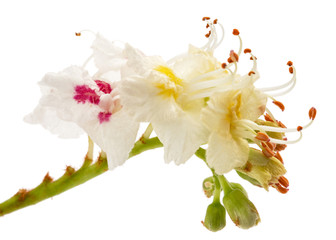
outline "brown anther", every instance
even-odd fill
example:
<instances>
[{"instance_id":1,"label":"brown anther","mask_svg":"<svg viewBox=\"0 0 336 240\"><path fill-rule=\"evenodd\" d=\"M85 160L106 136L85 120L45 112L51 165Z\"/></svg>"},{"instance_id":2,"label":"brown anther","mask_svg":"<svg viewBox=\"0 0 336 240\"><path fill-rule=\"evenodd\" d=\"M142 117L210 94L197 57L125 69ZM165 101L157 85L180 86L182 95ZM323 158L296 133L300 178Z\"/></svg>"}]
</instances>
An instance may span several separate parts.
<instances>
[{"instance_id":1,"label":"brown anther","mask_svg":"<svg viewBox=\"0 0 336 240\"><path fill-rule=\"evenodd\" d=\"M284 150L287 146L286 144L277 144L275 149L276 151L280 151Z\"/></svg>"},{"instance_id":2,"label":"brown anther","mask_svg":"<svg viewBox=\"0 0 336 240\"><path fill-rule=\"evenodd\" d=\"M211 31L210 31L204 36L207 38L209 38L211 34Z\"/></svg>"},{"instance_id":3,"label":"brown anther","mask_svg":"<svg viewBox=\"0 0 336 240\"><path fill-rule=\"evenodd\" d=\"M207 22L206 28L209 28L210 26Z\"/></svg>"},{"instance_id":4,"label":"brown anther","mask_svg":"<svg viewBox=\"0 0 336 240\"><path fill-rule=\"evenodd\" d=\"M309 114L309 118L312 120L314 120L316 116L317 111L316 108L312 107L311 109L310 107Z\"/></svg>"},{"instance_id":5,"label":"brown anther","mask_svg":"<svg viewBox=\"0 0 336 240\"><path fill-rule=\"evenodd\" d=\"M204 17L203 16L202 21L210 20L210 17Z\"/></svg>"},{"instance_id":6,"label":"brown anther","mask_svg":"<svg viewBox=\"0 0 336 240\"><path fill-rule=\"evenodd\" d=\"M257 60L257 57L254 56L253 58L251 55L250 60L256 59L254 60Z\"/></svg>"},{"instance_id":7,"label":"brown anther","mask_svg":"<svg viewBox=\"0 0 336 240\"><path fill-rule=\"evenodd\" d=\"M270 141L266 142L267 145L273 152L274 148L275 150L276 144Z\"/></svg>"},{"instance_id":8,"label":"brown anther","mask_svg":"<svg viewBox=\"0 0 336 240\"><path fill-rule=\"evenodd\" d=\"M298 126L297 129L297 131L300 131L304 128L302 126Z\"/></svg>"},{"instance_id":9,"label":"brown anther","mask_svg":"<svg viewBox=\"0 0 336 240\"><path fill-rule=\"evenodd\" d=\"M273 105L274 104L277 106L283 111L285 110L285 108L284 104L279 101L273 101Z\"/></svg>"},{"instance_id":10,"label":"brown anther","mask_svg":"<svg viewBox=\"0 0 336 240\"><path fill-rule=\"evenodd\" d=\"M292 66L291 68L290 66L289 71L292 75L294 71Z\"/></svg>"},{"instance_id":11,"label":"brown anther","mask_svg":"<svg viewBox=\"0 0 336 240\"><path fill-rule=\"evenodd\" d=\"M270 140L268 135L267 134L262 132L258 132L255 138L259 140L264 142L268 142Z\"/></svg>"},{"instance_id":12,"label":"brown anther","mask_svg":"<svg viewBox=\"0 0 336 240\"><path fill-rule=\"evenodd\" d=\"M232 31L233 35L239 35L240 33L238 29L233 29L233 33Z\"/></svg>"},{"instance_id":13,"label":"brown anther","mask_svg":"<svg viewBox=\"0 0 336 240\"><path fill-rule=\"evenodd\" d=\"M79 32L75 32L76 37L77 36L81 36L81 33Z\"/></svg>"},{"instance_id":14,"label":"brown anther","mask_svg":"<svg viewBox=\"0 0 336 240\"><path fill-rule=\"evenodd\" d=\"M275 184L275 189L276 187L277 191L283 194L285 194L290 190L288 189L283 187L279 184Z\"/></svg>"},{"instance_id":15,"label":"brown anther","mask_svg":"<svg viewBox=\"0 0 336 240\"><path fill-rule=\"evenodd\" d=\"M230 53L230 57L232 61L237 62L239 61L239 57L237 53L234 52L234 50L231 50Z\"/></svg>"},{"instance_id":16,"label":"brown anther","mask_svg":"<svg viewBox=\"0 0 336 240\"><path fill-rule=\"evenodd\" d=\"M265 156L269 158L273 157L275 155L274 151L271 150L266 144L262 143L263 148L262 151Z\"/></svg>"},{"instance_id":17,"label":"brown anther","mask_svg":"<svg viewBox=\"0 0 336 240\"><path fill-rule=\"evenodd\" d=\"M248 74L248 76L252 76L250 75L255 74L255 72L254 71L250 71Z\"/></svg>"},{"instance_id":18,"label":"brown anther","mask_svg":"<svg viewBox=\"0 0 336 240\"><path fill-rule=\"evenodd\" d=\"M287 128L281 121L277 121L278 125L282 128Z\"/></svg>"},{"instance_id":19,"label":"brown anther","mask_svg":"<svg viewBox=\"0 0 336 240\"><path fill-rule=\"evenodd\" d=\"M284 163L284 162L279 152L276 152L275 156L274 157L278 159L283 165Z\"/></svg>"},{"instance_id":20,"label":"brown anther","mask_svg":"<svg viewBox=\"0 0 336 240\"><path fill-rule=\"evenodd\" d=\"M247 53L251 53L251 49L247 48L245 49L244 50L245 55Z\"/></svg>"},{"instance_id":21,"label":"brown anther","mask_svg":"<svg viewBox=\"0 0 336 240\"><path fill-rule=\"evenodd\" d=\"M228 63L233 63L233 59L232 61L231 57L230 57L227 59Z\"/></svg>"},{"instance_id":22,"label":"brown anther","mask_svg":"<svg viewBox=\"0 0 336 240\"><path fill-rule=\"evenodd\" d=\"M221 67L224 69L226 68L227 64L226 63L222 63Z\"/></svg>"},{"instance_id":23,"label":"brown anther","mask_svg":"<svg viewBox=\"0 0 336 240\"><path fill-rule=\"evenodd\" d=\"M49 175L49 171L45 176L43 180L44 183L49 183L53 181L53 178Z\"/></svg>"},{"instance_id":24,"label":"brown anther","mask_svg":"<svg viewBox=\"0 0 336 240\"><path fill-rule=\"evenodd\" d=\"M289 186L289 182L287 178L283 176L281 176L278 180L278 181L283 187L288 188Z\"/></svg>"},{"instance_id":25,"label":"brown anther","mask_svg":"<svg viewBox=\"0 0 336 240\"><path fill-rule=\"evenodd\" d=\"M265 120L267 121L274 122L270 115L267 113L264 115Z\"/></svg>"},{"instance_id":26,"label":"brown anther","mask_svg":"<svg viewBox=\"0 0 336 240\"><path fill-rule=\"evenodd\" d=\"M213 22L213 24L217 24L218 23L218 19L215 19Z\"/></svg>"},{"instance_id":27,"label":"brown anther","mask_svg":"<svg viewBox=\"0 0 336 240\"><path fill-rule=\"evenodd\" d=\"M287 64L288 66L292 66L293 64L293 62L292 61L288 61Z\"/></svg>"},{"instance_id":28,"label":"brown anther","mask_svg":"<svg viewBox=\"0 0 336 240\"><path fill-rule=\"evenodd\" d=\"M29 191L26 189L19 189L19 191L14 195L18 196L18 200L20 201L24 201Z\"/></svg>"}]
</instances>

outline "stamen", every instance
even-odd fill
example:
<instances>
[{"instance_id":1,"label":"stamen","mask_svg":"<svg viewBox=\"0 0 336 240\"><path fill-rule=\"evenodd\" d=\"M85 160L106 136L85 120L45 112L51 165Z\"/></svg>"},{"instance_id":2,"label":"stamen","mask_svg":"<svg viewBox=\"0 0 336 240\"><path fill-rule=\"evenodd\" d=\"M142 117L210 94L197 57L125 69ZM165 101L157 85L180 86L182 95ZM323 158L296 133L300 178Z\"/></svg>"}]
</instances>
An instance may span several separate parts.
<instances>
[{"instance_id":1,"label":"stamen","mask_svg":"<svg viewBox=\"0 0 336 240\"><path fill-rule=\"evenodd\" d=\"M280 151L282 151L286 149L287 145L285 144L277 144L275 150L279 152Z\"/></svg>"},{"instance_id":2,"label":"stamen","mask_svg":"<svg viewBox=\"0 0 336 240\"><path fill-rule=\"evenodd\" d=\"M267 157L270 158L274 156L275 154L266 144L262 142L263 149L262 150L263 154Z\"/></svg>"},{"instance_id":3,"label":"stamen","mask_svg":"<svg viewBox=\"0 0 336 240\"><path fill-rule=\"evenodd\" d=\"M77 36L81 36L81 33L79 32L75 32L76 37Z\"/></svg>"},{"instance_id":4,"label":"stamen","mask_svg":"<svg viewBox=\"0 0 336 240\"><path fill-rule=\"evenodd\" d=\"M206 36L204 37L209 38L211 34L211 29L207 34L204 35Z\"/></svg>"},{"instance_id":5,"label":"stamen","mask_svg":"<svg viewBox=\"0 0 336 240\"><path fill-rule=\"evenodd\" d=\"M314 120L316 116L317 111L313 106L309 111L309 118L312 120Z\"/></svg>"},{"instance_id":6,"label":"stamen","mask_svg":"<svg viewBox=\"0 0 336 240\"><path fill-rule=\"evenodd\" d=\"M250 71L248 74L248 76L252 76L250 75L255 74L255 72L254 71Z\"/></svg>"},{"instance_id":7,"label":"stamen","mask_svg":"<svg viewBox=\"0 0 336 240\"><path fill-rule=\"evenodd\" d=\"M270 141L269 141L265 143L267 144L265 145L267 145L273 152L276 147L276 144Z\"/></svg>"},{"instance_id":8,"label":"stamen","mask_svg":"<svg viewBox=\"0 0 336 240\"><path fill-rule=\"evenodd\" d=\"M222 63L221 67L224 69L228 66L227 65L226 63Z\"/></svg>"},{"instance_id":9,"label":"stamen","mask_svg":"<svg viewBox=\"0 0 336 240\"><path fill-rule=\"evenodd\" d=\"M287 178L283 176L281 176L278 180L280 184L286 188L290 187L289 186L289 182Z\"/></svg>"},{"instance_id":10,"label":"stamen","mask_svg":"<svg viewBox=\"0 0 336 240\"><path fill-rule=\"evenodd\" d=\"M284 163L284 162L279 152L276 152L275 156L274 157L278 159L283 165Z\"/></svg>"},{"instance_id":11,"label":"stamen","mask_svg":"<svg viewBox=\"0 0 336 240\"><path fill-rule=\"evenodd\" d=\"M297 132L298 130L299 132L304 128L302 126L298 126L297 128Z\"/></svg>"},{"instance_id":12,"label":"stamen","mask_svg":"<svg viewBox=\"0 0 336 240\"><path fill-rule=\"evenodd\" d=\"M210 20L210 17L204 17L203 16L202 21Z\"/></svg>"},{"instance_id":13,"label":"stamen","mask_svg":"<svg viewBox=\"0 0 336 240\"><path fill-rule=\"evenodd\" d=\"M291 68L290 66L289 71L292 75L294 71L292 66Z\"/></svg>"},{"instance_id":14,"label":"stamen","mask_svg":"<svg viewBox=\"0 0 336 240\"><path fill-rule=\"evenodd\" d=\"M265 120L267 121L274 122L270 115L267 113L264 115Z\"/></svg>"},{"instance_id":15,"label":"stamen","mask_svg":"<svg viewBox=\"0 0 336 240\"><path fill-rule=\"evenodd\" d=\"M233 29L233 33L232 31L233 35L234 35L238 36L240 33L238 29Z\"/></svg>"},{"instance_id":16,"label":"stamen","mask_svg":"<svg viewBox=\"0 0 336 240\"><path fill-rule=\"evenodd\" d=\"M273 101L273 105L274 104L277 106L283 111L285 110L285 106L283 105L284 104L279 101L275 101L277 100Z\"/></svg>"},{"instance_id":17,"label":"stamen","mask_svg":"<svg viewBox=\"0 0 336 240\"><path fill-rule=\"evenodd\" d=\"M287 188L285 188L279 184L275 184L275 189L276 187L277 191L283 194L285 194L290 190Z\"/></svg>"},{"instance_id":18,"label":"stamen","mask_svg":"<svg viewBox=\"0 0 336 240\"><path fill-rule=\"evenodd\" d=\"M288 61L287 64L288 66L292 66L293 64L293 62L292 61Z\"/></svg>"},{"instance_id":19,"label":"stamen","mask_svg":"<svg viewBox=\"0 0 336 240\"><path fill-rule=\"evenodd\" d=\"M215 19L213 22L213 24L217 24L218 23L218 19Z\"/></svg>"},{"instance_id":20,"label":"stamen","mask_svg":"<svg viewBox=\"0 0 336 240\"><path fill-rule=\"evenodd\" d=\"M245 49L244 50L245 55L247 53L251 53L251 49L247 48Z\"/></svg>"},{"instance_id":21,"label":"stamen","mask_svg":"<svg viewBox=\"0 0 336 240\"><path fill-rule=\"evenodd\" d=\"M270 141L270 140L269 136L265 133L261 132L258 132L256 137L255 138L261 141L266 142Z\"/></svg>"}]
</instances>

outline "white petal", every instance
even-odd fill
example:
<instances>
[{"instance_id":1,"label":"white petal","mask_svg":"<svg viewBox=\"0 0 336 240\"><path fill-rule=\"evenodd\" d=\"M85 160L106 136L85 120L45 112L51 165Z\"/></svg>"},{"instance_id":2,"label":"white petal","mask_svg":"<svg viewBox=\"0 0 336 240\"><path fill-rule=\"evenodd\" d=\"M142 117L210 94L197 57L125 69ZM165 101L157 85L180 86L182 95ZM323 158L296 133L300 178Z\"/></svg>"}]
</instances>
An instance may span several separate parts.
<instances>
[{"instance_id":1,"label":"white petal","mask_svg":"<svg viewBox=\"0 0 336 240\"><path fill-rule=\"evenodd\" d=\"M118 46L117 42L112 42L106 39L102 36L99 34L97 34L96 38L91 47L93 50L93 55L95 63L100 72L116 71L120 71L121 67L126 63L126 59L124 57L122 53L123 52L123 48Z\"/></svg>"},{"instance_id":2,"label":"white petal","mask_svg":"<svg viewBox=\"0 0 336 240\"><path fill-rule=\"evenodd\" d=\"M182 112L181 116L169 121L152 122L153 127L158 137L164 146L164 158L167 163L174 161L177 164L185 163L196 151L201 145L206 143L208 135L208 131L203 127L197 119L193 119L190 115Z\"/></svg>"},{"instance_id":3,"label":"white petal","mask_svg":"<svg viewBox=\"0 0 336 240\"><path fill-rule=\"evenodd\" d=\"M240 108L241 118L250 120L254 121L260 117L264 112L266 107L267 100L267 96L263 93L252 86L242 90L241 99L241 104Z\"/></svg>"},{"instance_id":4,"label":"white petal","mask_svg":"<svg viewBox=\"0 0 336 240\"><path fill-rule=\"evenodd\" d=\"M226 136L217 134L216 132L210 134L208 143L208 147L206 155L206 159L210 167L214 169L217 174L222 174L227 173L233 169L237 167L241 167L246 163L248 159L249 147L247 141L239 138L233 138L229 132Z\"/></svg>"},{"instance_id":5,"label":"white petal","mask_svg":"<svg viewBox=\"0 0 336 240\"><path fill-rule=\"evenodd\" d=\"M88 124L83 122L82 125L83 128L88 134L95 143L107 154L108 164L109 169L112 169L118 166L123 164L128 158L130 152L134 145L139 125L138 123L133 121L122 109L120 111L112 115L109 121L101 123L97 122Z\"/></svg>"}]
</instances>

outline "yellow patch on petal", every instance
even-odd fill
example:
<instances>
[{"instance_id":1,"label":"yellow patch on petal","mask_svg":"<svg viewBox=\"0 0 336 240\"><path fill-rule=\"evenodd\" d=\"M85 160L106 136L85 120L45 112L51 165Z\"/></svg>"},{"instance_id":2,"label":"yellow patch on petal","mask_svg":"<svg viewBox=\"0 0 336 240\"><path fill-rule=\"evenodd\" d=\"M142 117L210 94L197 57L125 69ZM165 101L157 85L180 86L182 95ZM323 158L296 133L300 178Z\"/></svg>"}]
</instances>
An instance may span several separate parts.
<instances>
[{"instance_id":1,"label":"yellow patch on petal","mask_svg":"<svg viewBox=\"0 0 336 240\"><path fill-rule=\"evenodd\" d=\"M156 86L159 90L160 89L159 95L161 95L167 97L174 97L175 101L178 98L179 94L178 89L183 86L182 85L183 80L177 77L171 69L165 66L160 65L153 70L155 70L159 72L168 77L169 82L166 83L164 82L155 83L155 88Z\"/></svg>"}]
</instances>

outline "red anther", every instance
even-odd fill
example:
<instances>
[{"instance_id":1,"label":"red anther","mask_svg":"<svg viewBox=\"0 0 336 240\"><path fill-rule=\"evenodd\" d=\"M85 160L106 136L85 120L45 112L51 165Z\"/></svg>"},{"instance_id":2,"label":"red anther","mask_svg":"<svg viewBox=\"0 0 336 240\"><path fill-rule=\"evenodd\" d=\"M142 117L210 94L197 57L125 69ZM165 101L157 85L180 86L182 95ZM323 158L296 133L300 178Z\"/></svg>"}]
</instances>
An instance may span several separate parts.
<instances>
[{"instance_id":1,"label":"red anther","mask_svg":"<svg viewBox=\"0 0 336 240\"><path fill-rule=\"evenodd\" d=\"M250 75L255 74L255 72L254 71L250 71L248 74L248 76L252 76Z\"/></svg>"},{"instance_id":2,"label":"red anther","mask_svg":"<svg viewBox=\"0 0 336 240\"><path fill-rule=\"evenodd\" d=\"M274 157L278 159L283 165L284 163L284 162L279 152L276 152L275 156Z\"/></svg>"},{"instance_id":3,"label":"red anther","mask_svg":"<svg viewBox=\"0 0 336 240\"><path fill-rule=\"evenodd\" d=\"M244 50L245 55L247 53L251 53L251 49L247 48L245 49Z\"/></svg>"},{"instance_id":4,"label":"red anther","mask_svg":"<svg viewBox=\"0 0 336 240\"><path fill-rule=\"evenodd\" d=\"M281 176L278 180L278 181L283 187L288 188L289 186L289 182L287 178L283 176Z\"/></svg>"},{"instance_id":5,"label":"red anther","mask_svg":"<svg viewBox=\"0 0 336 240\"><path fill-rule=\"evenodd\" d=\"M210 20L210 17L204 17L203 16L202 21L209 20Z\"/></svg>"},{"instance_id":6,"label":"red anther","mask_svg":"<svg viewBox=\"0 0 336 240\"><path fill-rule=\"evenodd\" d=\"M209 38L211 34L211 31L210 31L204 36L207 38Z\"/></svg>"},{"instance_id":7,"label":"red anther","mask_svg":"<svg viewBox=\"0 0 336 240\"><path fill-rule=\"evenodd\" d=\"M75 32L76 37L77 36L81 36L81 33L79 32Z\"/></svg>"},{"instance_id":8,"label":"red anther","mask_svg":"<svg viewBox=\"0 0 336 240\"><path fill-rule=\"evenodd\" d=\"M233 29L233 33L232 31L233 35L239 35L240 33L238 29Z\"/></svg>"},{"instance_id":9,"label":"red anther","mask_svg":"<svg viewBox=\"0 0 336 240\"><path fill-rule=\"evenodd\" d=\"M262 132L258 132L255 138L259 140L264 142L268 142L270 140L268 135L267 134Z\"/></svg>"},{"instance_id":10,"label":"red anther","mask_svg":"<svg viewBox=\"0 0 336 240\"><path fill-rule=\"evenodd\" d=\"M313 106L311 109L310 107L309 114L309 118L312 120L314 120L316 116L317 111Z\"/></svg>"},{"instance_id":11,"label":"red anther","mask_svg":"<svg viewBox=\"0 0 336 240\"><path fill-rule=\"evenodd\" d=\"M211 26L208 24L207 23L206 28L209 28Z\"/></svg>"},{"instance_id":12,"label":"red anther","mask_svg":"<svg viewBox=\"0 0 336 240\"><path fill-rule=\"evenodd\" d=\"M266 113L264 116L265 120L267 121L274 122L270 115Z\"/></svg>"},{"instance_id":13,"label":"red anther","mask_svg":"<svg viewBox=\"0 0 336 240\"><path fill-rule=\"evenodd\" d=\"M275 149L276 151L280 151L284 150L287 146L286 144L277 144Z\"/></svg>"},{"instance_id":14,"label":"red anther","mask_svg":"<svg viewBox=\"0 0 336 240\"><path fill-rule=\"evenodd\" d=\"M254 60L257 60L257 57L254 56L253 58L251 55L250 60L256 59Z\"/></svg>"},{"instance_id":15,"label":"red anther","mask_svg":"<svg viewBox=\"0 0 336 240\"><path fill-rule=\"evenodd\" d=\"M279 101L273 101L273 105L274 104L277 106L283 111L285 110L285 108L284 104Z\"/></svg>"},{"instance_id":16,"label":"red anther","mask_svg":"<svg viewBox=\"0 0 336 240\"><path fill-rule=\"evenodd\" d=\"M294 71L292 66L291 68L290 66L289 71L292 75L293 74L293 70Z\"/></svg>"},{"instance_id":17,"label":"red anther","mask_svg":"<svg viewBox=\"0 0 336 240\"><path fill-rule=\"evenodd\" d=\"M213 24L217 24L218 23L218 19L215 19L213 22Z\"/></svg>"},{"instance_id":18,"label":"red anther","mask_svg":"<svg viewBox=\"0 0 336 240\"><path fill-rule=\"evenodd\" d=\"M279 184L275 184L275 189L276 187L277 191L283 194L285 194L290 190L288 189L283 187Z\"/></svg>"},{"instance_id":19,"label":"red anther","mask_svg":"<svg viewBox=\"0 0 336 240\"><path fill-rule=\"evenodd\" d=\"M221 67L224 69L226 68L227 64L226 63L222 63Z\"/></svg>"},{"instance_id":20,"label":"red anther","mask_svg":"<svg viewBox=\"0 0 336 240\"><path fill-rule=\"evenodd\" d=\"M231 57L230 57L227 59L228 63L233 63L233 59L232 61Z\"/></svg>"},{"instance_id":21,"label":"red anther","mask_svg":"<svg viewBox=\"0 0 336 240\"><path fill-rule=\"evenodd\" d=\"M288 61L287 64L288 66L292 66L293 64L293 62L292 61Z\"/></svg>"},{"instance_id":22,"label":"red anther","mask_svg":"<svg viewBox=\"0 0 336 240\"><path fill-rule=\"evenodd\" d=\"M297 128L297 132L298 130L299 132L304 128L302 126L298 126Z\"/></svg>"}]
</instances>

